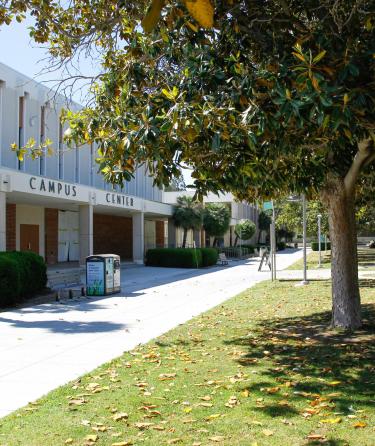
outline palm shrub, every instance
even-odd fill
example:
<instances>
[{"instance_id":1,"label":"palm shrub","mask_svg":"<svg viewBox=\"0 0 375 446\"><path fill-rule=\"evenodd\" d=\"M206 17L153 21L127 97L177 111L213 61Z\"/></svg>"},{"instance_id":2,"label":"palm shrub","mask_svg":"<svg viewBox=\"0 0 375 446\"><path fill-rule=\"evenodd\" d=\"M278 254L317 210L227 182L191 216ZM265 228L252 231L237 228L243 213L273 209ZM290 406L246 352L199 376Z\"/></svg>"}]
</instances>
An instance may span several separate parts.
<instances>
[{"instance_id":1,"label":"palm shrub","mask_svg":"<svg viewBox=\"0 0 375 446\"><path fill-rule=\"evenodd\" d=\"M200 229L202 225L202 207L200 203L196 201L191 197L187 196L181 196L177 198L177 203L173 211L173 217L175 226L183 228L183 242L182 247L185 248L186 244L187 234L189 229Z\"/></svg>"}]
</instances>

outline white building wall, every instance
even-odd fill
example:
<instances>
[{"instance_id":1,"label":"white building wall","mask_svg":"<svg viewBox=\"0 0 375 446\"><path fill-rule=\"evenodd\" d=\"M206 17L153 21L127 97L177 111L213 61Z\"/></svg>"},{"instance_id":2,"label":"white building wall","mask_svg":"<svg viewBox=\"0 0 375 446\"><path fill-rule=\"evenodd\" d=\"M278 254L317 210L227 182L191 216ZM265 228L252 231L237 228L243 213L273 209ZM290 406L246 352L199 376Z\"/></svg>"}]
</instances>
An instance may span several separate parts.
<instances>
[{"instance_id":1,"label":"white building wall","mask_svg":"<svg viewBox=\"0 0 375 446\"><path fill-rule=\"evenodd\" d=\"M149 220L145 220L144 223L144 231L145 249L155 248L156 246L156 228L155 221Z\"/></svg>"},{"instance_id":2,"label":"white building wall","mask_svg":"<svg viewBox=\"0 0 375 446\"><path fill-rule=\"evenodd\" d=\"M12 168L13 169L17 167L17 157L10 149L12 143L17 143L18 137L18 95L16 90L7 87L7 83L5 80L5 87L3 87L2 102L2 109L1 114L2 118L1 127L1 149L2 153L1 160L4 167ZM4 80L0 74L0 80Z\"/></svg>"},{"instance_id":3,"label":"white building wall","mask_svg":"<svg viewBox=\"0 0 375 446\"><path fill-rule=\"evenodd\" d=\"M68 182L82 184L112 191L112 186L106 184L98 170L98 166L95 162L96 154L96 148L91 154L90 147L80 147L78 157L75 149L68 149L64 143L62 147L63 151L59 170L59 121L62 109L65 105L65 98L58 96L47 88L12 69L0 63L0 129L1 147L0 166L18 170L18 161L16 155L10 148L12 143L18 143L18 119L19 97L25 96L24 133L24 143L32 136L40 144L41 107L45 105L45 138L52 140L53 155L45 157L45 172L43 176ZM136 171L134 179L124 185L122 192L131 195L150 200L162 201L162 192L157 188L153 187L153 182L143 165ZM23 171L36 175L40 175L40 160L32 160L28 157L21 166ZM80 105L71 103L71 107L78 110ZM116 191L121 192L121 188L117 187ZM77 172L77 164L79 164L79 172Z\"/></svg>"},{"instance_id":4,"label":"white building wall","mask_svg":"<svg viewBox=\"0 0 375 446\"><path fill-rule=\"evenodd\" d=\"M53 154L46 157L46 176L54 179L58 179L58 120L56 116L56 110L51 107L47 107L45 112L46 130L46 139L48 138L53 142L52 146Z\"/></svg>"},{"instance_id":5,"label":"white building wall","mask_svg":"<svg viewBox=\"0 0 375 446\"><path fill-rule=\"evenodd\" d=\"M89 186L90 185L91 165L91 160L90 147L86 145L86 146L82 147L78 149L80 153L80 184L88 185Z\"/></svg>"},{"instance_id":6,"label":"white building wall","mask_svg":"<svg viewBox=\"0 0 375 446\"><path fill-rule=\"evenodd\" d=\"M32 136L39 144L40 125L40 121L39 104L37 100L28 96L25 101L26 102L25 107L24 132L24 138L27 142ZM30 157L26 157L24 162L25 166L24 167L26 171L35 175L39 173L39 160L34 158L34 160Z\"/></svg>"}]
</instances>

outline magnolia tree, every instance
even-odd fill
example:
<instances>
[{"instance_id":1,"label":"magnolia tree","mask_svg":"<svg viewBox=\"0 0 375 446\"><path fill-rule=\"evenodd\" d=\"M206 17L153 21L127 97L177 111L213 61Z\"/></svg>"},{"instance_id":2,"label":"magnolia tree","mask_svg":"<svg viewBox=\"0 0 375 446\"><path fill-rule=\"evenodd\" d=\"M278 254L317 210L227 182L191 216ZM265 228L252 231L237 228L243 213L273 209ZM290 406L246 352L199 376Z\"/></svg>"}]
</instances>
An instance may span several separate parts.
<instances>
[{"instance_id":1,"label":"magnolia tree","mask_svg":"<svg viewBox=\"0 0 375 446\"><path fill-rule=\"evenodd\" d=\"M237 245L238 240L242 240L246 241L251 239L254 235L256 231L256 226L254 222L250 220L246 219L244 219L235 225L235 231L236 237L234 246L238 246Z\"/></svg>"},{"instance_id":2,"label":"magnolia tree","mask_svg":"<svg viewBox=\"0 0 375 446\"><path fill-rule=\"evenodd\" d=\"M291 202L287 200L281 200L276 202L276 227L279 229L285 229L296 234L302 234L303 228L303 213L301 201L295 201ZM321 215L321 234L329 234L328 215L326 209L320 201L316 200L312 200L307 203L307 219L306 217L307 235L310 237L318 238L318 215Z\"/></svg>"},{"instance_id":3,"label":"magnolia tree","mask_svg":"<svg viewBox=\"0 0 375 446\"><path fill-rule=\"evenodd\" d=\"M216 246L219 237L223 237L228 230L230 226L231 212L227 205L223 203L210 203L205 206L203 213L203 227L207 235L214 238L213 246Z\"/></svg>"},{"instance_id":4,"label":"magnolia tree","mask_svg":"<svg viewBox=\"0 0 375 446\"><path fill-rule=\"evenodd\" d=\"M71 125L70 140L75 143L94 142L99 146L99 165L108 180L119 183L129 178L139 163L147 163L158 184L167 184L183 163L191 166L199 195L211 191L230 191L240 200L268 199L292 192L320 198L327 208L332 246L332 326L354 329L361 325L360 300L358 281L354 203L358 182L364 187L362 172L372 175L374 158L375 102L374 68L375 19L373 1L322 0L279 0L271 1L221 0L171 1L78 0L74 2L32 0L19 2L9 1L0 2L0 21L10 22L12 13L22 20L22 12L29 8L37 21L31 33L38 42L50 42L52 56L64 62L81 50L93 48L102 55L103 71L94 88L95 104L77 114L66 113ZM140 30L141 19L147 32Z\"/></svg>"}]
</instances>

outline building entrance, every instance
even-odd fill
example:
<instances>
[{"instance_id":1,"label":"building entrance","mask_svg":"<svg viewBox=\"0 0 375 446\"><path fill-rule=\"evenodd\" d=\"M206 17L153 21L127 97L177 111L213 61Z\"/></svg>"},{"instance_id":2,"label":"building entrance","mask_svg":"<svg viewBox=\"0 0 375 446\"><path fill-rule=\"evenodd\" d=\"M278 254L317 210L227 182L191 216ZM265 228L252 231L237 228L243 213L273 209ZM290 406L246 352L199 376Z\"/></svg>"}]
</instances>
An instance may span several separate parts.
<instances>
[{"instance_id":1,"label":"building entrance","mask_svg":"<svg viewBox=\"0 0 375 446\"><path fill-rule=\"evenodd\" d=\"M78 212L64 211L59 211L58 222L58 262L79 261L79 216Z\"/></svg>"},{"instance_id":2,"label":"building entrance","mask_svg":"<svg viewBox=\"0 0 375 446\"><path fill-rule=\"evenodd\" d=\"M32 251L39 255L39 225L24 224L20 224L20 251Z\"/></svg>"}]
</instances>

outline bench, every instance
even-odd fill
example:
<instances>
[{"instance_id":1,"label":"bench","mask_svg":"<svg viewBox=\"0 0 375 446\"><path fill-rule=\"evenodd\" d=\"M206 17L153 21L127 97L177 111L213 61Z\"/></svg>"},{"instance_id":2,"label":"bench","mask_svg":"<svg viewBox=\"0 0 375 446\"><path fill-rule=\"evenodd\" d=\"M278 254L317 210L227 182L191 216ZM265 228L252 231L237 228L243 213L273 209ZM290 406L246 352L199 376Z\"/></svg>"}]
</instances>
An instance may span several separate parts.
<instances>
[{"instance_id":1,"label":"bench","mask_svg":"<svg viewBox=\"0 0 375 446\"><path fill-rule=\"evenodd\" d=\"M51 290L56 291L56 301L60 301L61 297L64 292L66 292L70 300L74 297L74 291L79 291L80 296L86 296L85 287L81 279L81 272L78 268L76 269L64 269L51 272L48 273L48 280L47 284Z\"/></svg>"},{"instance_id":2,"label":"bench","mask_svg":"<svg viewBox=\"0 0 375 446\"><path fill-rule=\"evenodd\" d=\"M228 261L226 257L225 253L219 253L219 257L218 262L220 265L228 265Z\"/></svg>"}]
</instances>

